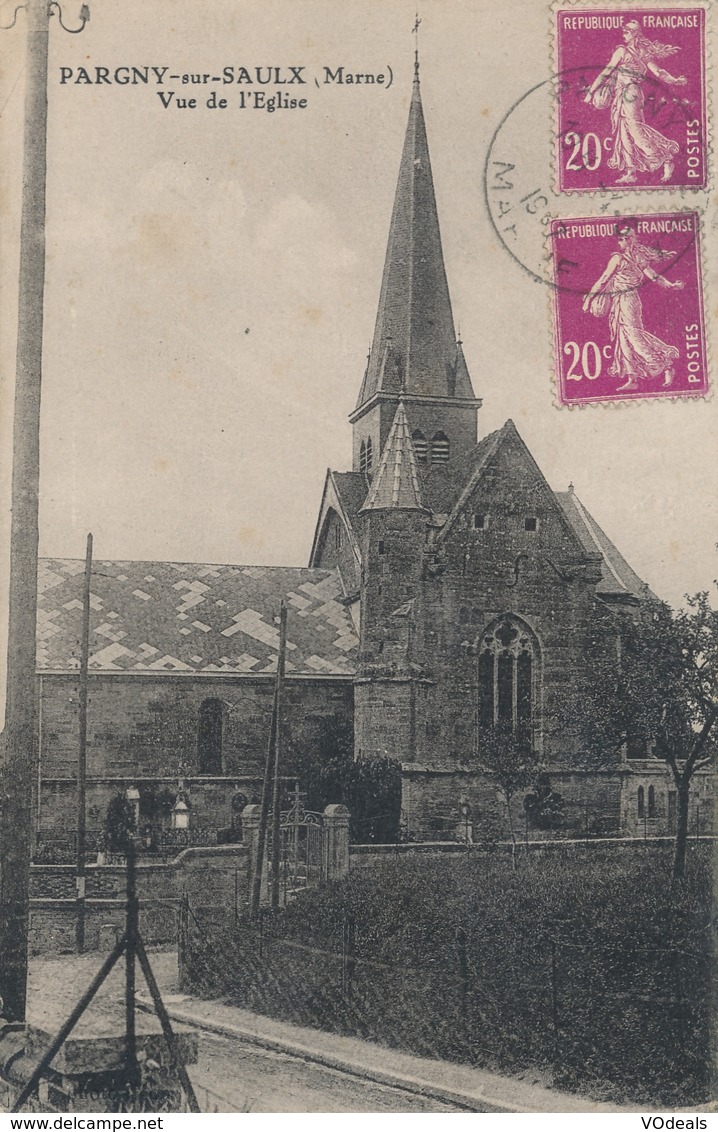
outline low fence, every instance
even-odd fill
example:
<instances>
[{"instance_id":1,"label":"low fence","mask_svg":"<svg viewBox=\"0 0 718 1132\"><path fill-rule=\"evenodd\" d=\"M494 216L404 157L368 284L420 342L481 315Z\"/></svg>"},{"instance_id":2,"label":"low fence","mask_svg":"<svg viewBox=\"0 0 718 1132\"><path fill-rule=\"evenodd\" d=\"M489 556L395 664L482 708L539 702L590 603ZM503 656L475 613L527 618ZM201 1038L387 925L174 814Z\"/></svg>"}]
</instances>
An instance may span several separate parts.
<instances>
[{"instance_id":1,"label":"low fence","mask_svg":"<svg viewBox=\"0 0 718 1132\"><path fill-rule=\"evenodd\" d=\"M349 860L351 869L375 867L388 860L419 858L438 858L457 857L490 858L504 856L515 856L519 859L547 856L562 858L589 856L593 859L597 857L631 857L672 855L675 845L675 838L670 836L624 837L593 837L572 839L558 838L535 840L499 841L469 844L451 841L406 842L382 845L376 844L350 845ZM690 849L700 846L717 844L718 837L711 835L691 836L688 845Z\"/></svg>"},{"instance_id":2,"label":"low fence","mask_svg":"<svg viewBox=\"0 0 718 1132\"><path fill-rule=\"evenodd\" d=\"M558 918L553 922L482 922L481 911L462 924L447 908L442 889L437 889L435 915L427 917L394 886L396 906L377 915L370 893L388 888L394 873L372 879L365 873L351 914L342 913L331 898L303 897L294 908L276 913L265 910L258 922L223 920L189 900L183 904L179 953L181 989L210 998L221 998L246 1009L304 1025L357 1036L427 1056L480 1065L507 1073L535 1069L561 1087L613 1087L606 1095L664 1103L693 1103L705 1098L710 1060L711 972L709 943L654 943L650 935L610 943Z\"/></svg>"}]
</instances>

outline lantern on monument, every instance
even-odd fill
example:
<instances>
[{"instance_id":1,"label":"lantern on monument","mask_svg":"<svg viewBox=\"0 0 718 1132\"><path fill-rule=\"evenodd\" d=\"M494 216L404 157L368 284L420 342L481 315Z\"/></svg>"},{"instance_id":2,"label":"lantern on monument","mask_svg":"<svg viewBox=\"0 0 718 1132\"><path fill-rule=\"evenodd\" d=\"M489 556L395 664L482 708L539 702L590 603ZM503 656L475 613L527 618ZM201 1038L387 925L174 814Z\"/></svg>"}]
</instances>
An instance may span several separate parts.
<instances>
[{"instance_id":1,"label":"lantern on monument","mask_svg":"<svg viewBox=\"0 0 718 1132\"><path fill-rule=\"evenodd\" d=\"M187 830L189 827L189 807L180 794L178 795L173 808L171 821L173 830Z\"/></svg>"}]
</instances>

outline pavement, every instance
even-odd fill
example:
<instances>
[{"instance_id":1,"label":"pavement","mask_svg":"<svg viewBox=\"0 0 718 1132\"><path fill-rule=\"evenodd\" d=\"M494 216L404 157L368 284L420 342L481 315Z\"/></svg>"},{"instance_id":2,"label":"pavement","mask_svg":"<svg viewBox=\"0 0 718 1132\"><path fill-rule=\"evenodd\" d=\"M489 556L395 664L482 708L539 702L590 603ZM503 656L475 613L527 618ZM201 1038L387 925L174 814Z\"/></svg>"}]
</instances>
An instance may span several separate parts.
<instances>
[{"instance_id":1,"label":"pavement","mask_svg":"<svg viewBox=\"0 0 718 1132\"><path fill-rule=\"evenodd\" d=\"M325 1032L253 1014L240 1008L179 994L171 994L164 997L168 1012L174 1021L245 1042L389 1087L436 1100L466 1111L503 1113L624 1112L646 1110L594 1102L531 1082L449 1062L416 1056L360 1039ZM152 1009L149 998L139 997L140 1004Z\"/></svg>"},{"instance_id":2,"label":"pavement","mask_svg":"<svg viewBox=\"0 0 718 1132\"><path fill-rule=\"evenodd\" d=\"M238 1050L250 1047L299 1062L363 1082L403 1092L412 1111L423 1097L429 1109L437 1105L473 1112L637 1112L646 1110L598 1102L551 1088L534 1076L508 1077L482 1069L414 1055L357 1038L334 1034L273 1019L215 1001L178 993L176 955L167 951L150 954L150 961L172 1021L229 1041L228 1051L235 1042ZM28 1019L54 1032L66 1017L102 961L97 955L33 959L30 970ZM78 1025L79 1033L98 1034L117 1032L123 1020L121 963ZM159 1029L148 991L137 991L138 1031Z\"/></svg>"}]
</instances>

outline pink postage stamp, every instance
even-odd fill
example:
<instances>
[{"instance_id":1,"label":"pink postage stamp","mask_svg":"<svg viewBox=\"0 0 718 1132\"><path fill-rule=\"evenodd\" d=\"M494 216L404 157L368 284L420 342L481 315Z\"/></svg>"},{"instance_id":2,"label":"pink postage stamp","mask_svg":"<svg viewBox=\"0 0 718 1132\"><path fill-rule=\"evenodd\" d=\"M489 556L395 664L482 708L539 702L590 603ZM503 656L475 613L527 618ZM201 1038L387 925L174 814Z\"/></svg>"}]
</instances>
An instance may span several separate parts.
<instances>
[{"instance_id":1,"label":"pink postage stamp","mask_svg":"<svg viewBox=\"0 0 718 1132\"><path fill-rule=\"evenodd\" d=\"M633 7L629 4L616 8L559 8L555 13L557 79L556 167L558 192L594 191L629 184L633 189L680 188L703 189L707 185L706 68L705 36L706 10L702 7Z\"/></svg>"},{"instance_id":2,"label":"pink postage stamp","mask_svg":"<svg viewBox=\"0 0 718 1132\"><path fill-rule=\"evenodd\" d=\"M700 256L700 218L697 212L668 212L632 216L555 219L550 222L551 251L554 274L554 340L558 398L563 405L663 397L705 396L708 384Z\"/></svg>"}]
</instances>

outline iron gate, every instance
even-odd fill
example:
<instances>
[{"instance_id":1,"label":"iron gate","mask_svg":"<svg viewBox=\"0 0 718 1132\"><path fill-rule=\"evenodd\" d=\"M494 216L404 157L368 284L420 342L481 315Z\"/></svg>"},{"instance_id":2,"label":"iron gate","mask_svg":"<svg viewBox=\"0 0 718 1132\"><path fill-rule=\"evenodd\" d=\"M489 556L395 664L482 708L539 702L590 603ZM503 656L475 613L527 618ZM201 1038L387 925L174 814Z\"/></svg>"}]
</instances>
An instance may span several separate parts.
<instances>
[{"instance_id":1,"label":"iron gate","mask_svg":"<svg viewBox=\"0 0 718 1132\"><path fill-rule=\"evenodd\" d=\"M305 810L302 802L295 796L289 809L280 814L279 872L284 904L297 891L318 886L325 877L323 854L323 816L319 813ZM271 846L270 854L274 852Z\"/></svg>"}]
</instances>

